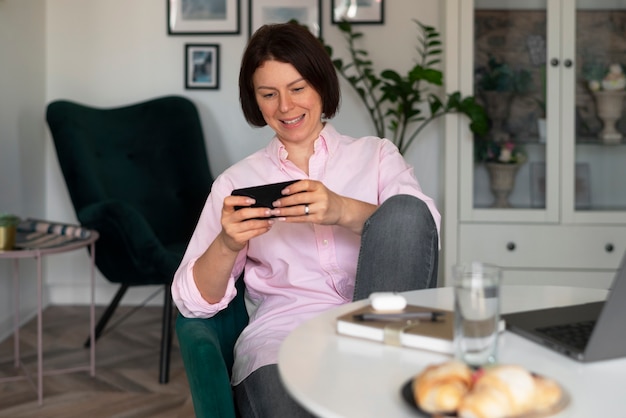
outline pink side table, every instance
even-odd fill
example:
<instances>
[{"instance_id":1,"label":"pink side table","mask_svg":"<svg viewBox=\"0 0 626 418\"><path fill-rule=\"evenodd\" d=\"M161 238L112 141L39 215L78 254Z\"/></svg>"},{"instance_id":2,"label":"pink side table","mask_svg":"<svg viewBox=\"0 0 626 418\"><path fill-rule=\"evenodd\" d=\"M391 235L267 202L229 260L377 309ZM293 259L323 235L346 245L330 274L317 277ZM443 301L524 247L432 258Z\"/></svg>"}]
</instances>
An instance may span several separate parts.
<instances>
[{"instance_id":1,"label":"pink side table","mask_svg":"<svg viewBox=\"0 0 626 418\"><path fill-rule=\"evenodd\" d=\"M99 236L98 232L74 226L56 224L52 224L45 221L35 221L27 220L26 228L33 228L28 232L19 232L15 249L8 251L0 251L0 259L13 259L13 284L15 305L14 326L14 363L16 368L23 368L23 373L15 376L0 378L0 383L21 380L27 380L35 386L27 370L21 361L20 352L20 340L19 329L20 325L19 264L20 259L32 258L36 260L37 268L37 381L36 388L39 406L43 403L43 376L90 370L91 377L95 375L95 243ZM42 260L45 256L73 251L89 246L91 263L90 271L91 275L90 328L90 361L89 365L63 369L43 370L42 323L42 295L43 291ZM22 247L26 236L37 233L48 235L52 238L61 241L53 246L46 246L37 240L32 240L39 243L30 248L26 246ZM75 238L70 241L62 242L68 226ZM18 230L22 228L22 223Z\"/></svg>"}]
</instances>

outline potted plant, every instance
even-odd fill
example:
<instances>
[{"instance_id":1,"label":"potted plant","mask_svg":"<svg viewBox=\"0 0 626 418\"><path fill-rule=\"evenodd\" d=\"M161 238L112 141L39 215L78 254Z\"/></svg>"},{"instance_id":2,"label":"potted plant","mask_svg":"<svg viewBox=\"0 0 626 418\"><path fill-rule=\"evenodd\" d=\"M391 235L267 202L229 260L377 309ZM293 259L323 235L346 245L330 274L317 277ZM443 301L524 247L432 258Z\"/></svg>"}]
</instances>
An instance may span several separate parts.
<instances>
[{"instance_id":1,"label":"potted plant","mask_svg":"<svg viewBox=\"0 0 626 418\"><path fill-rule=\"evenodd\" d=\"M480 66L475 70L476 90L486 105L486 109L487 115L491 122L490 134L494 141L506 141L508 136L504 126L505 120L509 117L511 104L515 96L523 94L529 91L532 86L532 77L530 71L523 69L515 70L507 63L498 59L490 54L486 66Z\"/></svg>"},{"instance_id":2,"label":"potted plant","mask_svg":"<svg viewBox=\"0 0 626 418\"><path fill-rule=\"evenodd\" d=\"M490 125L489 135L483 136L477 136L475 140L475 160L484 163L489 175L490 183L490 188L495 198L492 207L503 208L511 207L508 198L515 185L515 178L520 167L526 160L526 155L521 145L515 142L512 135L505 128L505 121L509 116L512 102L516 96L525 94L532 89L532 77L530 71L523 69L514 70L508 63L498 59L494 55L489 55L486 66L480 66L475 70L476 90L485 104Z\"/></svg>"},{"instance_id":3,"label":"potted plant","mask_svg":"<svg viewBox=\"0 0 626 418\"><path fill-rule=\"evenodd\" d=\"M583 65L583 76L587 81L587 86L592 93L596 101L597 112L598 116L602 121L604 126L599 135L602 140L605 144L620 144L623 136L615 127L618 120L622 117L623 107L623 101L626 94L626 78L622 65L617 63L606 66L593 63Z\"/></svg>"},{"instance_id":4,"label":"potted plant","mask_svg":"<svg viewBox=\"0 0 626 418\"><path fill-rule=\"evenodd\" d=\"M13 249L15 242L17 227L20 222L20 218L15 215L11 214L0 214L0 251L7 251Z\"/></svg>"},{"instance_id":5,"label":"potted plant","mask_svg":"<svg viewBox=\"0 0 626 418\"><path fill-rule=\"evenodd\" d=\"M504 140L496 141L490 137L477 139L475 144L476 160L484 163L488 173L490 182L490 189L495 199L492 207L499 208L506 208L511 207L508 198L515 185L515 181L518 170L526 162L526 154L522 146L510 137L510 136Z\"/></svg>"},{"instance_id":6,"label":"potted plant","mask_svg":"<svg viewBox=\"0 0 626 418\"><path fill-rule=\"evenodd\" d=\"M461 113L468 116L470 129L477 134L486 134L488 125L485 110L472 96L464 97L457 91L440 97L432 91L443 84L443 73L436 67L440 62L439 57L442 53L440 34L433 28L414 20L418 27L417 46L418 57L417 62L404 76L394 70L387 69L378 74L374 70L367 51L357 45L357 41L363 37L362 33L354 31L350 22L342 21L338 26L348 44L350 59L346 64L342 59L333 59L333 63L341 76L354 88L367 109L376 131L377 136L391 139L403 155L423 129L432 121L446 114L453 113ZM332 59L333 50L330 46L324 45ZM425 106L429 112L424 112Z\"/></svg>"}]
</instances>

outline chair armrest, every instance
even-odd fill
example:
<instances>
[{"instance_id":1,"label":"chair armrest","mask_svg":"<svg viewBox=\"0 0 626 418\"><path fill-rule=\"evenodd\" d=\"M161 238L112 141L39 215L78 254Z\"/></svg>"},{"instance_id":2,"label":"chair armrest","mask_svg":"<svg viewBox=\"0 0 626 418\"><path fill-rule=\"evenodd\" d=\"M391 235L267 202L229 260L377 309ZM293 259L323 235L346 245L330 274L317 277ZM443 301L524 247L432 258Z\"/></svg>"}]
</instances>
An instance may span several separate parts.
<instances>
[{"instance_id":1,"label":"chair armrest","mask_svg":"<svg viewBox=\"0 0 626 418\"><path fill-rule=\"evenodd\" d=\"M242 276L236 283L238 293L228 307L211 318L206 319L192 318L186 318L179 313L176 323L176 333L179 341L180 349L191 391L196 418L235 417L235 409L230 380L233 358L233 351L234 345L239 335L248 322L248 317L244 300L244 282Z\"/></svg>"},{"instance_id":2,"label":"chair armrest","mask_svg":"<svg viewBox=\"0 0 626 418\"><path fill-rule=\"evenodd\" d=\"M172 277L180 261L182 254L175 254L165 248L141 213L128 204L118 200L107 200L84 207L76 214L82 226L99 231L100 237L96 245L101 247L105 251L98 250L96 261L105 256L111 256L110 265L116 262L113 258L117 258L117 262L123 261L133 265L134 269L142 275L150 275L162 277ZM105 276L110 276L104 271ZM102 270L100 262L98 266Z\"/></svg>"},{"instance_id":3,"label":"chair armrest","mask_svg":"<svg viewBox=\"0 0 626 418\"><path fill-rule=\"evenodd\" d=\"M235 409L230 381L229 371L223 356L217 331L209 323L215 319L186 318L179 314L176 323L176 333L179 341L180 349L191 391L196 417L224 417L235 418Z\"/></svg>"}]
</instances>

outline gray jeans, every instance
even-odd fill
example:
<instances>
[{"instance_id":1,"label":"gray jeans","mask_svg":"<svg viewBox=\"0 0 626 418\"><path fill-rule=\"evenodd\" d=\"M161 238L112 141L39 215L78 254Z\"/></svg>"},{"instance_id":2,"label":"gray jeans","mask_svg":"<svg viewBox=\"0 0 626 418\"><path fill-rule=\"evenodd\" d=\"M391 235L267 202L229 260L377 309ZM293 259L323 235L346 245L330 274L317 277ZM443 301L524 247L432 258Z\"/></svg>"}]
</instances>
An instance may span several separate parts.
<instances>
[{"instance_id":1,"label":"gray jeans","mask_svg":"<svg viewBox=\"0 0 626 418\"><path fill-rule=\"evenodd\" d=\"M408 195L397 195L386 200L366 222L362 233L355 288L353 300L366 299L373 291L406 291L436 286L438 263L438 234L435 223L427 206L423 201ZM291 417L296 418L313 416L290 397L280 379L277 364L262 367L254 372L233 389L239 416L246 418L274 418Z\"/></svg>"},{"instance_id":2,"label":"gray jeans","mask_svg":"<svg viewBox=\"0 0 626 418\"><path fill-rule=\"evenodd\" d=\"M397 195L387 199L365 223L362 234L353 301L365 299L373 292L392 291L399 292L436 287L437 283L439 243L436 225L427 205L422 201L410 195Z\"/></svg>"},{"instance_id":3,"label":"gray jeans","mask_svg":"<svg viewBox=\"0 0 626 418\"><path fill-rule=\"evenodd\" d=\"M256 370L234 388L234 397L238 416L245 418L309 418L314 416L297 403L287 392L283 385L279 375L277 364L271 364L260 368Z\"/></svg>"}]
</instances>

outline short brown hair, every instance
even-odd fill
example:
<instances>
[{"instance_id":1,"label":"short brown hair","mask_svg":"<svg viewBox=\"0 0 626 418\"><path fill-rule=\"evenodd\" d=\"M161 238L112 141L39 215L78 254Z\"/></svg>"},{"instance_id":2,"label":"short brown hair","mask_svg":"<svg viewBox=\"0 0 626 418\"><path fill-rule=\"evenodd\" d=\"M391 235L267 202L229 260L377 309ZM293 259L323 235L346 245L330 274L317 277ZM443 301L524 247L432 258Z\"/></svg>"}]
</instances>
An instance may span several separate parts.
<instances>
[{"instance_id":1,"label":"short brown hair","mask_svg":"<svg viewBox=\"0 0 626 418\"><path fill-rule=\"evenodd\" d=\"M291 64L316 91L322 98L322 113L325 118L330 119L335 115L339 107L340 91L338 78L330 57L321 41L316 38L306 27L294 22L264 25L256 31L249 41L243 56L239 76L240 101L244 115L249 124L262 128L266 123L256 101L253 80L253 74L265 61L273 60Z\"/></svg>"}]
</instances>

